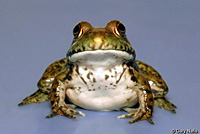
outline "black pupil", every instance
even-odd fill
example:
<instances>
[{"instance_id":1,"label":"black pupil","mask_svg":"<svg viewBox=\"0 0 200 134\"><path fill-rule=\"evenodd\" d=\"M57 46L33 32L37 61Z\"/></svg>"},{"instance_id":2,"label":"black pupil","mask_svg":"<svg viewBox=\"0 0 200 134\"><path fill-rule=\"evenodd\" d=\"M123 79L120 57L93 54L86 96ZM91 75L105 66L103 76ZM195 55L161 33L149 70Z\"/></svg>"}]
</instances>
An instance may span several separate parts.
<instances>
[{"instance_id":1,"label":"black pupil","mask_svg":"<svg viewBox=\"0 0 200 134\"><path fill-rule=\"evenodd\" d=\"M78 35L80 31L80 24L79 24L75 26L73 30L74 36L78 36Z\"/></svg>"},{"instance_id":2,"label":"black pupil","mask_svg":"<svg viewBox=\"0 0 200 134\"><path fill-rule=\"evenodd\" d=\"M118 25L118 29L123 32L125 32L125 28L123 24L119 23Z\"/></svg>"}]
</instances>

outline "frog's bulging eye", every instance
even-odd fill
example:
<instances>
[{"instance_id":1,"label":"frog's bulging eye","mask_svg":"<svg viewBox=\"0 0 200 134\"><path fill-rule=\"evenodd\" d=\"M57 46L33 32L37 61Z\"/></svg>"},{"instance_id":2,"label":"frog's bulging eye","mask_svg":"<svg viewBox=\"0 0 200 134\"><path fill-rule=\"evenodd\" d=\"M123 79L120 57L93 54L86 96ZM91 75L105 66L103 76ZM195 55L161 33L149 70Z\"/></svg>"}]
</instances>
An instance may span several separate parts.
<instances>
[{"instance_id":1,"label":"frog's bulging eye","mask_svg":"<svg viewBox=\"0 0 200 134\"><path fill-rule=\"evenodd\" d=\"M80 37L82 33L82 29L80 23L78 24L74 27L73 32L74 38L76 38Z\"/></svg>"},{"instance_id":2,"label":"frog's bulging eye","mask_svg":"<svg viewBox=\"0 0 200 134\"><path fill-rule=\"evenodd\" d=\"M118 22L116 25L116 27L115 31L118 35L123 36L124 36L126 31L125 27L122 23Z\"/></svg>"}]
</instances>

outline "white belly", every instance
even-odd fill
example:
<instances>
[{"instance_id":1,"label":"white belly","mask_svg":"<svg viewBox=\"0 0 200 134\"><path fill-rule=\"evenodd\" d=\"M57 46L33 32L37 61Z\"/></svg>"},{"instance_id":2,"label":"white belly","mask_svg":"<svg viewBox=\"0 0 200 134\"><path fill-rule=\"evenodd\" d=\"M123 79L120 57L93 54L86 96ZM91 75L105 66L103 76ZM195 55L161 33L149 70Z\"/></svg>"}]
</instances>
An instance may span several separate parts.
<instances>
[{"instance_id":1,"label":"white belly","mask_svg":"<svg viewBox=\"0 0 200 134\"><path fill-rule=\"evenodd\" d=\"M117 110L123 107L129 107L135 105L138 101L137 92L131 88L129 87L134 87L133 82L131 81L126 69L125 70L126 66L118 65L109 70L105 70L102 68L94 69L90 69L83 67L79 66L76 70L78 70L78 72L72 82L73 88L68 88L66 91L67 96L71 102L83 108L91 110L108 111L113 110Z\"/></svg>"}]
</instances>

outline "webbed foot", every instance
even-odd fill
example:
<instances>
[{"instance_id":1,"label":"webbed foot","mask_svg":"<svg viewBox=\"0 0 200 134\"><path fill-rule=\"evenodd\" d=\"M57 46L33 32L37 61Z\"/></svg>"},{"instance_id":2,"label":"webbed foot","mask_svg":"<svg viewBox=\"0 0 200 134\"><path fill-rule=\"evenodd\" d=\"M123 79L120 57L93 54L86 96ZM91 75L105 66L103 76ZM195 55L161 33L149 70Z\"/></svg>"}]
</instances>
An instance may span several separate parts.
<instances>
[{"instance_id":1,"label":"webbed foot","mask_svg":"<svg viewBox=\"0 0 200 134\"><path fill-rule=\"evenodd\" d=\"M154 106L160 107L161 109L170 111L174 113L176 113L175 109L173 108L178 108L176 106L163 97L159 98L155 98L154 101Z\"/></svg>"}]
</instances>

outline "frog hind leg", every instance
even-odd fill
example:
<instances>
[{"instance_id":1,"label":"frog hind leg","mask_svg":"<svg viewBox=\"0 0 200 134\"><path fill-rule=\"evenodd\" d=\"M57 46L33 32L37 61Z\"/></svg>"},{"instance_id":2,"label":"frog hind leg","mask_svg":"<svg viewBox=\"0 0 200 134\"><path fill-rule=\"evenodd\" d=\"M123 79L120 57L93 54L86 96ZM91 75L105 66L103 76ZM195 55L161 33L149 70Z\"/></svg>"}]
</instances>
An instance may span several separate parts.
<instances>
[{"instance_id":1,"label":"frog hind leg","mask_svg":"<svg viewBox=\"0 0 200 134\"><path fill-rule=\"evenodd\" d=\"M154 99L154 106L160 107L161 109L170 111L174 113L176 113L175 109L173 109L177 107L172 103L168 101L165 97L165 96L168 92L168 88L165 82L162 78L161 76L154 68L147 64L140 61L137 61L137 65L138 65L140 69L143 73L145 77L148 81L151 87L153 93Z\"/></svg>"},{"instance_id":2,"label":"frog hind leg","mask_svg":"<svg viewBox=\"0 0 200 134\"><path fill-rule=\"evenodd\" d=\"M137 93L139 97L139 107L137 109L133 108L124 108L125 111L129 112L129 114L125 114L125 115L118 116L118 118L134 118L128 122L130 124L140 120L147 120L149 123L154 124L152 119L153 107L154 103L153 102L153 96L150 88L147 81L141 74L136 71L131 67L130 66L128 70L131 77L130 78L133 83L137 83L133 85L136 85L135 87L133 86L133 88Z\"/></svg>"},{"instance_id":3,"label":"frog hind leg","mask_svg":"<svg viewBox=\"0 0 200 134\"><path fill-rule=\"evenodd\" d=\"M62 71L64 70L65 66L67 63L67 59L63 58L64 59L61 59L55 62L48 66L43 75L39 81L37 85L39 89L35 92L29 96L25 98L22 102L17 105L20 106L33 103L40 103L46 101L48 101L50 97L50 89L52 85L54 79L56 75L57 75Z\"/></svg>"},{"instance_id":4,"label":"frog hind leg","mask_svg":"<svg viewBox=\"0 0 200 134\"><path fill-rule=\"evenodd\" d=\"M159 98L155 98L154 101L154 105L161 108L161 109L170 111L174 113L175 113L177 112L173 109L178 107L176 107L176 106L167 100L166 99L165 97L157 97Z\"/></svg>"},{"instance_id":5,"label":"frog hind leg","mask_svg":"<svg viewBox=\"0 0 200 134\"><path fill-rule=\"evenodd\" d=\"M50 101L51 101L52 113L50 115L46 116L46 118L50 118L55 116L56 115L60 115L77 120L76 114L84 116L86 115L83 112L74 110L75 106L76 105L66 104L65 98L66 100L66 92L67 88L64 86L62 81L65 81L65 83L70 83L70 80L72 80L71 74L72 72L73 71L69 68L67 69L56 77L53 83L51 90ZM72 88L74 87L70 87L68 88Z\"/></svg>"},{"instance_id":6,"label":"frog hind leg","mask_svg":"<svg viewBox=\"0 0 200 134\"><path fill-rule=\"evenodd\" d=\"M22 102L17 105L20 106L33 103L40 103L46 101L50 100L49 99L49 94L46 92L44 92L40 89L38 89L38 90L29 96L25 98Z\"/></svg>"}]
</instances>

